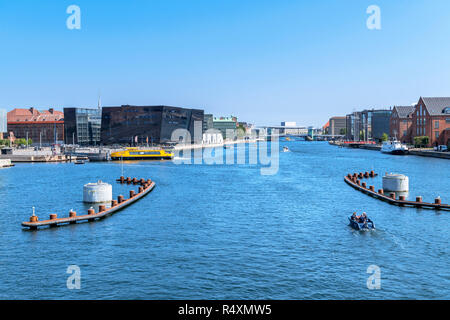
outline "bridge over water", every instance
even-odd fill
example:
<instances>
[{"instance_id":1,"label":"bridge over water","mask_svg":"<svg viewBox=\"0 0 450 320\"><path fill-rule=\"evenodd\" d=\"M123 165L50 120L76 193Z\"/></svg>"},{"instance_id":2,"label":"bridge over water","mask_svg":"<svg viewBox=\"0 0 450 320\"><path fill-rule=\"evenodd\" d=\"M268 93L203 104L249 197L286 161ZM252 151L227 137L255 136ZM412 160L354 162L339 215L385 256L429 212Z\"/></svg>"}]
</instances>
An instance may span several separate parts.
<instances>
[{"instance_id":1,"label":"bridge over water","mask_svg":"<svg viewBox=\"0 0 450 320\"><path fill-rule=\"evenodd\" d=\"M315 128L299 127L275 126L263 126L259 129L264 129L266 137L294 137L303 138L306 140L329 140L340 139L345 137L344 135L314 134Z\"/></svg>"}]
</instances>

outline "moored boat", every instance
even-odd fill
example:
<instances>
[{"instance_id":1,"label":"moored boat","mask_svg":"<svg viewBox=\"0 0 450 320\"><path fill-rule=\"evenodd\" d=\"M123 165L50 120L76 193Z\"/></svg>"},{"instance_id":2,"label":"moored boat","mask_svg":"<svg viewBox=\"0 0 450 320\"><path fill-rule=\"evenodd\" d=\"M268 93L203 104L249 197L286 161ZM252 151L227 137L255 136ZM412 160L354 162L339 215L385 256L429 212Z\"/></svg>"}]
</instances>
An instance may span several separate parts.
<instances>
[{"instance_id":1,"label":"moored boat","mask_svg":"<svg viewBox=\"0 0 450 320\"><path fill-rule=\"evenodd\" d=\"M125 150L111 153L111 160L166 160L170 160L174 157L173 153L167 151L162 149L146 149L132 148L128 148Z\"/></svg>"},{"instance_id":2,"label":"moored boat","mask_svg":"<svg viewBox=\"0 0 450 320\"><path fill-rule=\"evenodd\" d=\"M386 141L384 142L380 151L383 153L391 154L396 155L403 155L408 154L409 150L407 146L396 140L391 140L393 141Z\"/></svg>"}]
</instances>

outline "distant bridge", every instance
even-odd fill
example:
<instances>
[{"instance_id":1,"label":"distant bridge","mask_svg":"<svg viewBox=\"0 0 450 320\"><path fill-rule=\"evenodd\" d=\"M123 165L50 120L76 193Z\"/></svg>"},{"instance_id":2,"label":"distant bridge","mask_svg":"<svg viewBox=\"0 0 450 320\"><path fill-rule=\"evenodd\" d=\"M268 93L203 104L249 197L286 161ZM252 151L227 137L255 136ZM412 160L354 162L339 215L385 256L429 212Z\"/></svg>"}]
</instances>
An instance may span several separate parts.
<instances>
[{"instance_id":1,"label":"distant bridge","mask_svg":"<svg viewBox=\"0 0 450 320\"><path fill-rule=\"evenodd\" d=\"M258 128L266 130L266 136L271 137L298 137L305 138L309 137L310 139L321 140L339 139L346 137L343 135L317 134L314 134L314 129L305 127L296 127L274 126L263 126ZM273 134L271 130L278 130L278 134ZM298 133L294 133L297 129Z\"/></svg>"}]
</instances>

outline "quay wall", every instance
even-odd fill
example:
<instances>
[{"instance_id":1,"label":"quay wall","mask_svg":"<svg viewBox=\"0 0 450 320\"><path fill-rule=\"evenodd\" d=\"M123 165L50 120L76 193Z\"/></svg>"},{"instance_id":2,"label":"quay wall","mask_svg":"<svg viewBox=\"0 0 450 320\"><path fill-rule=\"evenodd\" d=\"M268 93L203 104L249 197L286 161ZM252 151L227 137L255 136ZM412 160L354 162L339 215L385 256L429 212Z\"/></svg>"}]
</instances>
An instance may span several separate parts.
<instances>
[{"instance_id":1,"label":"quay wall","mask_svg":"<svg viewBox=\"0 0 450 320\"><path fill-rule=\"evenodd\" d=\"M427 149L410 149L409 151L409 155L412 155L426 157L432 157L444 159L450 159L450 152L438 152L433 150ZM381 146L377 145L361 145L357 148L368 150L379 151L381 150ZM331 143L330 141L330 145L346 147L350 147L346 145L338 142L335 142Z\"/></svg>"}]
</instances>

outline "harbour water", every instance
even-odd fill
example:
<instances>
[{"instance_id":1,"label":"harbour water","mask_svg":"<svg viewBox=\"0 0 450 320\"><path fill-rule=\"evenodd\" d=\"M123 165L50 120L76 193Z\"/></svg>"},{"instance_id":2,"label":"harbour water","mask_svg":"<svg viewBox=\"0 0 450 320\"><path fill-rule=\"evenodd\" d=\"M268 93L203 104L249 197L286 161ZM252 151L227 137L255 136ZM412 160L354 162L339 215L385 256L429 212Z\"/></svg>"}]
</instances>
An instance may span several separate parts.
<instances>
[{"instance_id":1,"label":"harbour water","mask_svg":"<svg viewBox=\"0 0 450 320\"><path fill-rule=\"evenodd\" d=\"M347 173L374 170L381 175L374 180L376 188L381 187L381 176L386 172L402 173L410 177L410 198L420 195L428 202L441 195L443 203L450 203L450 164L449 160L411 156L397 157L374 151L338 148L323 142L281 142L280 148L287 145L292 152L280 153L279 172L275 175L261 176L259 165L177 165L170 162L133 162L123 164L125 176L150 178L157 183L156 189L148 196L115 215L101 221L37 231L24 231L19 224L30 217L34 205L40 219L47 218L50 212L66 217L71 208L80 213L89 209L82 202L83 184L100 180L113 184L113 196L127 195L130 186L123 186L113 181L121 175L121 163L89 163L77 166L69 163L20 164L0 171L0 299L450 299L449 239L450 217L448 212L396 207L369 197L347 186L342 179ZM350 229L347 218L354 211L366 211L376 224L377 231L361 233ZM381 290L368 290L366 270L371 264L381 268ZM78 265L81 271L81 289L69 290L66 285L68 265Z\"/></svg>"}]
</instances>

